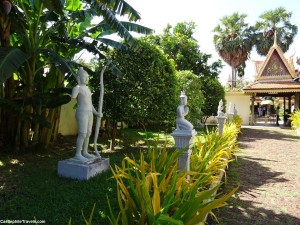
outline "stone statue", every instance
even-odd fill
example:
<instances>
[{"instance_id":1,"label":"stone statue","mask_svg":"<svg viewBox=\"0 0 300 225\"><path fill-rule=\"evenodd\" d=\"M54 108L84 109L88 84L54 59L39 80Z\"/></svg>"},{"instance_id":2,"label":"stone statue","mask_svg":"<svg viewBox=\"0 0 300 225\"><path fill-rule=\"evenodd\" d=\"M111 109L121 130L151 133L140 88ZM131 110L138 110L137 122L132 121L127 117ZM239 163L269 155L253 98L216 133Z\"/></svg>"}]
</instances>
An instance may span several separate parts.
<instances>
[{"instance_id":1,"label":"stone statue","mask_svg":"<svg viewBox=\"0 0 300 225\"><path fill-rule=\"evenodd\" d=\"M238 114L238 112L236 108L236 105L234 104L233 114L236 115Z\"/></svg>"},{"instance_id":2,"label":"stone statue","mask_svg":"<svg viewBox=\"0 0 300 225\"><path fill-rule=\"evenodd\" d=\"M219 116L225 116L225 114L223 112L223 103L222 98L219 102L217 114L217 116L221 117Z\"/></svg>"},{"instance_id":3,"label":"stone statue","mask_svg":"<svg viewBox=\"0 0 300 225\"><path fill-rule=\"evenodd\" d=\"M189 109L187 106L185 106L187 103L187 96L185 95L185 91L182 91L180 97L180 104L177 109L176 127L176 129L181 130L191 130L193 129L193 125L188 121L184 118L188 113Z\"/></svg>"},{"instance_id":4,"label":"stone statue","mask_svg":"<svg viewBox=\"0 0 300 225\"><path fill-rule=\"evenodd\" d=\"M232 114L232 108L231 110L232 106L231 105L232 103L230 101L228 109L228 114Z\"/></svg>"},{"instance_id":5,"label":"stone statue","mask_svg":"<svg viewBox=\"0 0 300 225\"><path fill-rule=\"evenodd\" d=\"M78 135L76 145L76 153L74 159L84 162L97 158L93 155L88 153L89 139L92 131L93 121L93 114L97 115L98 117L102 116L97 112L92 104L92 100L91 96L92 96L90 89L86 85L89 80L88 74L81 66L77 74L77 79L78 85L73 88L72 93L72 98L77 98L77 108L75 116L77 121L78 127Z\"/></svg>"}]
</instances>

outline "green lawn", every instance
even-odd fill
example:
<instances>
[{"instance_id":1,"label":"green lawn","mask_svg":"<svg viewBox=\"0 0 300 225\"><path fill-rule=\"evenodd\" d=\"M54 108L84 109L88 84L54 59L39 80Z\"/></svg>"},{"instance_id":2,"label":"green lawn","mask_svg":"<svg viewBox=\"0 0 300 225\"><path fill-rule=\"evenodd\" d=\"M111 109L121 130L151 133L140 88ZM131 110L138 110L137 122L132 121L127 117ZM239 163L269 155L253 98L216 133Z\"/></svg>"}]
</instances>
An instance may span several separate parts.
<instances>
[{"instance_id":1,"label":"green lawn","mask_svg":"<svg viewBox=\"0 0 300 225\"><path fill-rule=\"evenodd\" d=\"M71 217L73 225L80 224L84 224L84 220L82 216L82 210L87 217L95 202L96 206L93 220L94 224L109 224L107 216L108 212L107 195L109 199L114 211L117 212L116 186L115 182L111 177L111 171L105 172L87 181L76 181L58 177L57 172L57 162L72 157L75 153L75 143L76 137L67 137L62 138L59 142L49 148L48 152L7 153L1 153L0 158L0 220L14 220L18 219L23 220L31 220L35 218L38 220L45 220L47 224L61 225L67 224ZM118 141L115 152L104 151L101 157L109 157L111 167L116 164L120 164L125 155L138 157L140 151L147 151L147 143L153 144L159 135L162 145L167 139L168 147L172 148L175 145L172 137L161 132L144 132L140 130L125 129L123 136L123 141ZM108 140L102 138L100 147L105 148L109 145ZM199 136L202 131L198 132Z\"/></svg>"}]
</instances>

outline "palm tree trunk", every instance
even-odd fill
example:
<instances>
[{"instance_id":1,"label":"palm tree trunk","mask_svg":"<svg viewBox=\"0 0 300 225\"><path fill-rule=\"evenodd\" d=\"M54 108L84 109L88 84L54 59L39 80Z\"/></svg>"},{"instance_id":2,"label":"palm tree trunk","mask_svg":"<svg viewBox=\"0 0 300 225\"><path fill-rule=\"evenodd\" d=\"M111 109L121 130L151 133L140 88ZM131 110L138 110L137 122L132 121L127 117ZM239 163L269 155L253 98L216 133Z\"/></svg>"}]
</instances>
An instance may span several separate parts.
<instances>
[{"instance_id":1,"label":"palm tree trunk","mask_svg":"<svg viewBox=\"0 0 300 225\"><path fill-rule=\"evenodd\" d=\"M233 67L232 68L232 89L235 88L236 88L236 79L237 69Z\"/></svg>"}]
</instances>

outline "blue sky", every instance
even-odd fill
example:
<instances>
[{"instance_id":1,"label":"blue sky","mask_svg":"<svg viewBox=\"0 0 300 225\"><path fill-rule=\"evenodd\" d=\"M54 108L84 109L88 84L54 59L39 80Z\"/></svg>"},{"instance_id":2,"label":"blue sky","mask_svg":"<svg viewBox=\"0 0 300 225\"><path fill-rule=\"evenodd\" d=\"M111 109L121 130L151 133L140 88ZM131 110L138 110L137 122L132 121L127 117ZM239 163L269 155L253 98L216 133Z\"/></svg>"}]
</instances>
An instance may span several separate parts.
<instances>
[{"instance_id":1,"label":"blue sky","mask_svg":"<svg viewBox=\"0 0 300 225\"><path fill-rule=\"evenodd\" d=\"M291 20L292 23L297 25L300 33L300 0L206 0L203 1L199 0L125 0L140 13L142 18L138 23L142 25L154 29L156 34L160 34L168 23L174 26L179 22L187 22L192 21L196 23L196 31L194 36L198 41L201 51L212 55L214 61L215 60L220 59L213 45L213 34L212 30L220 23L220 18L226 15L230 15L235 12L244 13L248 15L246 21L247 22L252 25L258 20L260 15L266 11L275 9L279 7L283 7L289 12L293 13ZM295 59L300 56L300 34L298 34L295 39L293 44L285 55L287 58L294 53L294 49L296 49ZM230 67L224 62L224 67L219 77L221 82L225 83L231 71ZM246 64L246 72L245 79L252 80L254 73L254 66L249 60ZM254 50L249 57L255 60L261 59Z\"/></svg>"}]
</instances>

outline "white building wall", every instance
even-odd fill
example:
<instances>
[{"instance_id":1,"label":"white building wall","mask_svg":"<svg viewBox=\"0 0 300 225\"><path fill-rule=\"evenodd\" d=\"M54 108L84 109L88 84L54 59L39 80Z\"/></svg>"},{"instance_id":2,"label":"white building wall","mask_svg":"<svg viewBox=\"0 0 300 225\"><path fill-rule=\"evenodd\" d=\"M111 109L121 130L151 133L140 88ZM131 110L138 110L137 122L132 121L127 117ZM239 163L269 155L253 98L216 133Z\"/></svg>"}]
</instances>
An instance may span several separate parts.
<instances>
[{"instance_id":1,"label":"white building wall","mask_svg":"<svg viewBox=\"0 0 300 225\"><path fill-rule=\"evenodd\" d=\"M228 108L230 103L231 103L232 111L235 103L238 114L242 118L243 122L243 125L249 125L249 121L251 114L250 104L251 100L250 102L251 95L247 95L242 92L226 92L225 98L226 100L226 112L228 112Z\"/></svg>"},{"instance_id":2,"label":"white building wall","mask_svg":"<svg viewBox=\"0 0 300 225\"><path fill-rule=\"evenodd\" d=\"M72 99L69 103L66 104L61 106L60 120L59 124L58 133L60 133L63 135L76 135L77 133L77 122L75 116L75 111L74 107L76 104L76 99Z\"/></svg>"}]
</instances>

